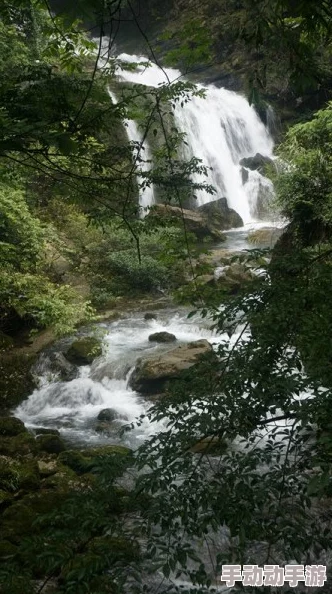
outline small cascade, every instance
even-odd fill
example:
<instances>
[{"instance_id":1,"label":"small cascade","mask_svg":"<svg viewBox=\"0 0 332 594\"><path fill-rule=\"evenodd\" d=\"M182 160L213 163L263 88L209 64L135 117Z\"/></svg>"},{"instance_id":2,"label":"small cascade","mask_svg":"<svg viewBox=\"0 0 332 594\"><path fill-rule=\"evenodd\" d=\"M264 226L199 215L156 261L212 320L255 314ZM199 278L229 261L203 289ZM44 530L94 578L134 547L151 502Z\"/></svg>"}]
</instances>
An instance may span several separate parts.
<instances>
[{"instance_id":1,"label":"small cascade","mask_svg":"<svg viewBox=\"0 0 332 594\"><path fill-rule=\"evenodd\" d=\"M196 156L209 168L208 178L203 178L196 173L193 177L193 181L201 183L205 181L215 187L217 194L213 196L203 190L195 191L198 207L217 198L226 197L229 206L238 212L246 224L258 219L256 203L262 186L273 194L273 187L258 171L252 176L249 170L250 183L244 182L240 162L243 158L253 156L257 153L273 158L273 139L254 109L243 96L226 89L199 85L205 94L205 98L195 96L182 106L178 102L173 109L177 129L186 135L186 144L183 148L183 158L187 159ZM141 63L135 70L122 70L120 77L123 81L155 87L166 83L170 84L181 79L181 71L169 68L161 68L149 62L144 57L121 54L117 59L129 63Z\"/></svg>"},{"instance_id":2,"label":"small cascade","mask_svg":"<svg viewBox=\"0 0 332 594\"><path fill-rule=\"evenodd\" d=\"M59 354L65 352L72 339L64 339L51 347L51 353L46 352L42 354L33 372L38 376L39 387L14 412L29 428L40 427L55 428L61 431L62 436L76 445L116 442L123 443L135 448L154 433L165 428L163 424L152 423L146 418L140 427L120 438L118 432L120 427L129 423L134 423L136 418L146 413L152 403L132 390L128 383L129 378L138 358L162 353L171 349L169 344L149 342L149 334L156 332L167 331L176 334L177 342L175 346L203 338L207 339L212 343L218 343L224 339L224 335L217 336L215 332L209 328L208 320L202 321L199 316L188 319L188 310L184 309L179 312L165 309L158 312L158 319L146 321L142 314L133 314L123 319L99 325L105 331L104 342L104 354L89 365L77 368L74 377L65 382L55 375L51 364L54 353ZM97 430L97 417L101 410L110 407L117 415L117 420L106 434Z\"/></svg>"},{"instance_id":3,"label":"small cascade","mask_svg":"<svg viewBox=\"0 0 332 594\"><path fill-rule=\"evenodd\" d=\"M124 123L129 141L132 143L134 148L133 153L133 159L136 164L141 176L145 171L149 171L151 167L151 160L152 158L150 149L146 138L144 141L141 133L135 121L131 119L125 119ZM144 217L147 213L148 208L155 203L153 186L139 187L139 204L141 208L140 216ZM117 100L116 95L109 90L107 90L113 103L116 104Z\"/></svg>"}]
</instances>

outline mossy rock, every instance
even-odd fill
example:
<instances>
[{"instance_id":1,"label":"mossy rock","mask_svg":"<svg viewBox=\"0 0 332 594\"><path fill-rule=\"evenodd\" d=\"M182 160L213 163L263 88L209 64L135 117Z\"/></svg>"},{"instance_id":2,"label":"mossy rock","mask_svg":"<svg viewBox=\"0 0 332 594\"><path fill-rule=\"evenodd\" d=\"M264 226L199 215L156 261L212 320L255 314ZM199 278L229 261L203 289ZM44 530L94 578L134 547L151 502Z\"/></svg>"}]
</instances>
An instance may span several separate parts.
<instances>
[{"instance_id":1,"label":"mossy rock","mask_svg":"<svg viewBox=\"0 0 332 594\"><path fill-rule=\"evenodd\" d=\"M76 473L80 475L90 472L98 462L98 460L116 456L124 457L132 454L132 450L124 446L112 445L107 446L102 446L85 450L68 450L60 454L58 458L59 462L69 467Z\"/></svg>"},{"instance_id":2,"label":"mossy rock","mask_svg":"<svg viewBox=\"0 0 332 594\"><path fill-rule=\"evenodd\" d=\"M171 333L164 331L160 331L162 332L157 332L150 335L149 335L148 339L150 342L165 343L175 342L177 340L175 335Z\"/></svg>"},{"instance_id":3,"label":"mossy rock","mask_svg":"<svg viewBox=\"0 0 332 594\"><path fill-rule=\"evenodd\" d=\"M68 497L67 493L51 490L41 490L34 493L30 493L24 496L21 502L29 507L34 513L35 517L42 516L47 516L48 514L53 512L60 507L67 498Z\"/></svg>"},{"instance_id":4,"label":"mossy rock","mask_svg":"<svg viewBox=\"0 0 332 594\"><path fill-rule=\"evenodd\" d=\"M94 337L83 337L73 342L65 354L67 360L74 364L79 365L88 365L92 363L94 359L102 355L102 344L100 340Z\"/></svg>"},{"instance_id":5,"label":"mossy rock","mask_svg":"<svg viewBox=\"0 0 332 594\"><path fill-rule=\"evenodd\" d=\"M5 540L1 540L0 543L0 561L4 561L12 559L17 553L18 549L17 546L16 546L9 541Z\"/></svg>"},{"instance_id":6,"label":"mossy rock","mask_svg":"<svg viewBox=\"0 0 332 594\"><path fill-rule=\"evenodd\" d=\"M62 464L68 467L73 470L77 474L83 474L89 472L91 469L91 458L84 456L80 451L76 450L68 450L59 454L58 461Z\"/></svg>"},{"instance_id":7,"label":"mossy rock","mask_svg":"<svg viewBox=\"0 0 332 594\"><path fill-rule=\"evenodd\" d=\"M38 435L36 440L37 446L40 451L46 452L50 454L59 454L66 450L66 446L63 440L58 435L48 434L41 434L43 435Z\"/></svg>"},{"instance_id":8,"label":"mossy rock","mask_svg":"<svg viewBox=\"0 0 332 594\"><path fill-rule=\"evenodd\" d=\"M33 460L29 460L19 461L7 458L8 459L0 459L0 489L9 492L15 492L21 489L28 490L37 490L40 486L40 478L37 463Z\"/></svg>"},{"instance_id":9,"label":"mossy rock","mask_svg":"<svg viewBox=\"0 0 332 594\"><path fill-rule=\"evenodd\" d=\"M0 402L3 409L9 410L22 402L25 398L31 394L36 387L35 381L31 372L31 368L36 360L36 354L21 354L13 353L9 352L0 353Z\"/></svg>"},{"instance_id":10,"label":"mossy rock","mask_svg":"<svg viewBox=\"0 0 332 594\"><path fill-rule=\"evenodd\" d=\"M18 502L7 508L3 513L1 517L1 522L0 531L3 539L9 541L14 544L20 544L21 538L32 533L32 525L35 518L35 514L31 507L21 502Z\"/></svg>"},{"instance_id":11,"label":"mossy rock","mask_svg":"<svg viewBox=\"0 0 332 594\"><path fill-rule=\"evenodd\" d=\"M57 473L48 477L42 481L42 485L43 489L56 491L57 493L64 494L72 492L91 490L94 483L95 478L93 475L85 473L84 476L78 477L74 471L64 465L60 465Z\"/></svg>"},{"instance_id":12,"label":"mossy rock","mask_svg":"<svg viewBox=\"0 0 332 594\"><path fill-rule=\"evenodd\" d=\"M29 433L23 433L14 437L4 437L0 438L0 455L4 455L17 458L15 457L25 456L29 454L35 454L37 451L37 446L35 438Z\"/></svg>"},{"instance_id":13,"label":"mossy rock","mask_svg":"<svg viewBox=\"0 0 332 594\"><path fill-rule=\"evenodd\" d=\"M9 436L9 437L18 435L22 433L26 433L28 431L25 427L23 422L19 419L15 417L0 417L0 436Z\"/></svg>"},{"instance_id":14,"label":"mossy rock","mask_svg":"<svg viewBox=\"0 0 332 594\"><path fill-rule=\"evenodd\" d=\"M107 457L111 455L126 456L132 455L132 450L126 446L118 445L108 445L104 446L99 446L94 448L83 450L82 453L87 456L92 457Z\"/></svg>"}]
</instances>

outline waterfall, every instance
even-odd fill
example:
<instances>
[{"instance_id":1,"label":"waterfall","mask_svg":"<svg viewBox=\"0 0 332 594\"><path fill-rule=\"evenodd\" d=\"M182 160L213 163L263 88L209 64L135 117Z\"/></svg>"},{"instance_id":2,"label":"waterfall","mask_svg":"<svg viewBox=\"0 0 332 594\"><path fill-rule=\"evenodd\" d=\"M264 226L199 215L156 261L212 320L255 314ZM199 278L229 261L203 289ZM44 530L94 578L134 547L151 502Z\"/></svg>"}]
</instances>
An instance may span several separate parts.
<instances>
[{"instance_id":1,"label":"waterfall","mask_svg":"<svg viewBox=\"0 0 332 594\"><path fill-rule=\"evenodd\" d=\"M151 152L148 144L146 140L143 141L143 136L134 120L130 119L125 119L124 123L129 141L132 143L134 148L133 153L133 160L137 163L137 167L140 172L139 175L143 177L144 172L149 171L151 167ZM139 186L139 204L141 208L140 216L144 217L147 213L148 208L155 203L153 186L146 186ZM116 95L108 89L108 92L113 103L116 104L117 100ZM144 165L146 169L142 169Z\"/></svg>"},{"instance_id":2,"label":"waterfall","mask_svg":"<svg viewBox=\"0 0 332 594\"><path fill-rule=\"evenodd\" d=\"M185 133L187 145L183 147L183 158L190 158L194 156L202 160L203 164L210 168L205 181L216 188L216 196L209 194L203 190L195 191L198 207L217 198L226 197L229 206L238 212L246 224L257 219L257 201L261 187L273 191L272 185L258 172L248 170L247 181L244 181L240 164L241 159L260 153L271 158L273 150L273 141L271 136L254 109L243 96L223 88L217 88L211 85L207 86L197 85L205 94L205 98L195 96L182 106L177 102L173 110L177 128L180 132ZM181 71L169 68L160 68L143 57L121 54L117 59L130 63L142 63L134 70L122 70L120 76L122 80L154 87L181 79ZM198 174L193 174L193 181L201 183L205 180Z\"/></svg>"}]
</instances>

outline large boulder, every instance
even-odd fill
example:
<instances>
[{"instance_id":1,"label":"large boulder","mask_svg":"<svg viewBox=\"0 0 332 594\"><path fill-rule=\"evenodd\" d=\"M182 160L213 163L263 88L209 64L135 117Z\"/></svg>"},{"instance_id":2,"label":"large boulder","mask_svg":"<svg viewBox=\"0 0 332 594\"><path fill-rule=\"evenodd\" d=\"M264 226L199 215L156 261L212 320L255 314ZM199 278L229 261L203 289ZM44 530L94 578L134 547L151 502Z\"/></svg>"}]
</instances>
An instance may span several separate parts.
<instances>
[{"instance_id":1,"label":"large boulder","mask_svg":"<svg viewBox=\"0 0 332 594\"><path fill-rule=\"evenodd\" d=\"M210 202L199 207L198 211L207 221L209 225L214 226L221 230L224 230L241 227L243 226L243 221L239 214L234 210L228 207L227 198L221 198Z\"/></svg>"},{"instance_id":2,"label":"large boulder","mask_svg":"<svg viewBox=\"0 0 332 594\"><path fill-rule=\"evenodd\" d=\"M206 217L199 212L187 209L183 209L173 206L161 204L158 204L153 207L148 215L149 218L155 218L157 221L161 219L165 221L180 221L182 225L184 223L188 232L192 233L200 240L211 239L209 240L222 241L225 239L218 226L208 221Z\"/></svg>"},{"instance_id":3,"label":"large boulder","mask_svg":"<svg viewBox=\"0 0 332 594\"><path fill-rule=\"evenodd\" d=\"M166 382L180 378L183 371L188 369L198 362L201 356L212 351L212 347L207 340L198 340L178 347L168 352L144 360L139 359L129 381L131 387L138 392L145 394L158 394L164 389Z\"/></svg>"},{"instance_id":4,"label":"large boulder","mask_svg":"<svg viewBox=\"0 0 332 594\"><path fill-rule=\"evenodd\" d=\"M101 356L102 352L102 345L100 340L94 337L84 337L74 341L70 346L65 355L68 361L76 365L88 365L92 363L95 358Z\"/></svg>"},{"instance_id":5,"label":"large boulder","mask_svg":"<svg viewBox=\"0 0 332 594\"><path fill-rule=\"evenodd\" d=\"M266 165L272 163L273 163L273 161L270 157L264 156L257 152L255 156L248 157L241 159L240 164L242 166L252 170L257 170L261 172L263 172Z\"/></svg>"}]
</instances>

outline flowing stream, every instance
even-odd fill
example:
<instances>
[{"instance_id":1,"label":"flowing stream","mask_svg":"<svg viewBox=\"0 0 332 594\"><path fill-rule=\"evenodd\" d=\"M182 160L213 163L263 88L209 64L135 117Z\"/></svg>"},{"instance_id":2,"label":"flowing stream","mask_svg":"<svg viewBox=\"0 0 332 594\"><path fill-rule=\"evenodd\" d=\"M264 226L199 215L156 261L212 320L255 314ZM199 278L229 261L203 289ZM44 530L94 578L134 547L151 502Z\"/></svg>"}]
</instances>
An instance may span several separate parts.
<instances>
[{"instance_id":1,"label":"flowing stream","mask_svg":"<svg viewBox=\"0 0 332 594\"><path fill-rule=\"evenodd\" d=\"M36 368L39 378L39 388L35 390L31 396L18 407L15 413L28 427L46 427L59 429L62 435L76 445L120 442L118 431L121 425L133 422L138 416L145 413L150 405L150 401L135 392L128 386L128 379L137 359L143 356L160 353L185 343L204 338L216 344L225 336L217 336L208 328L208 324L199 317L187 319L188 310L165 309L157 312L157 319L147 321L141 313L129 314L120 320L97 325L104 337L104 354L90 365L80 367L76 378L69 381L61 381L52 371L48 353L65 351L74 338L61 340L43 353ZM150 424L147 419L142 426L121 438L121 443L136 447L144 440L161 428ZM106 408L112 408L120 416L113 425L109 434L98 433L97 413ZM177 342L171 345L149 342L148 335L161 331L167 331L176 335Z\"/></svg>"}]
</instances>

